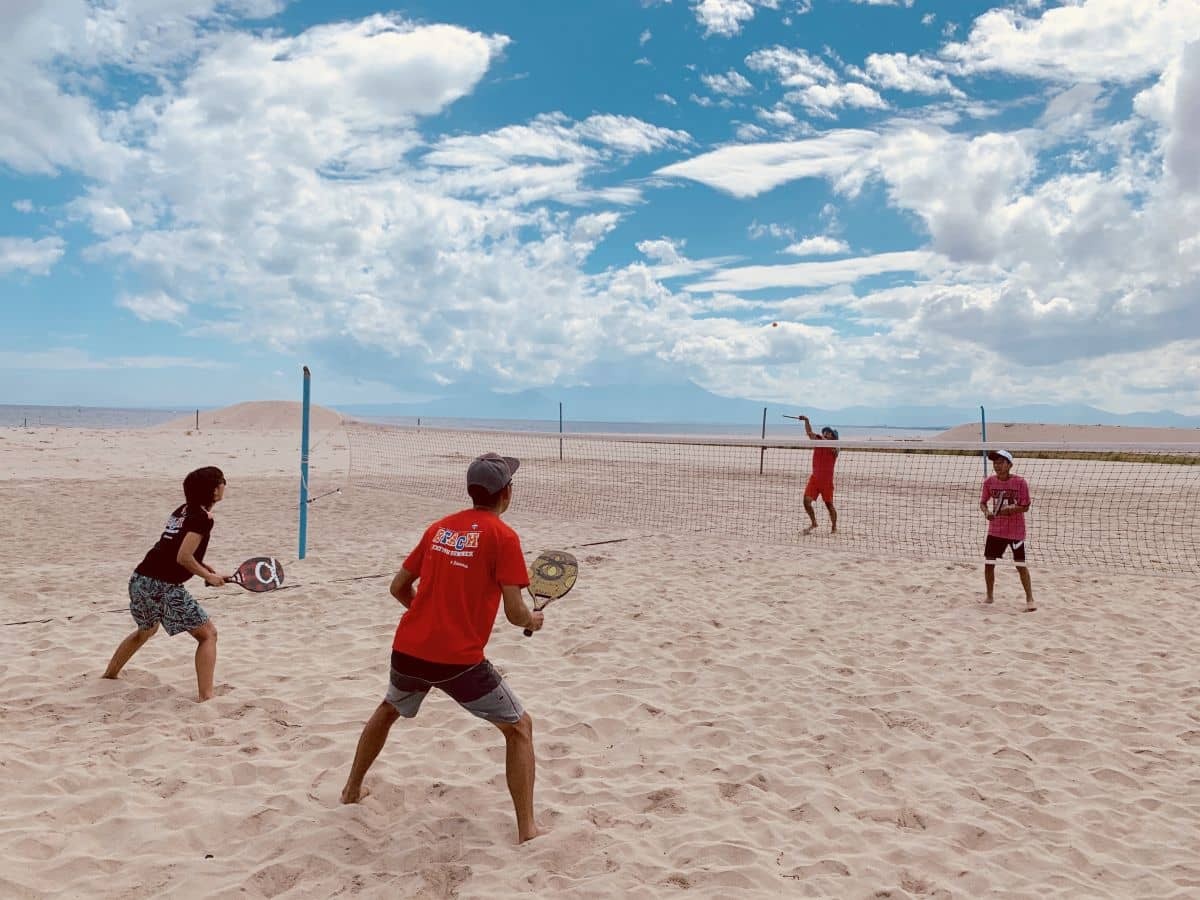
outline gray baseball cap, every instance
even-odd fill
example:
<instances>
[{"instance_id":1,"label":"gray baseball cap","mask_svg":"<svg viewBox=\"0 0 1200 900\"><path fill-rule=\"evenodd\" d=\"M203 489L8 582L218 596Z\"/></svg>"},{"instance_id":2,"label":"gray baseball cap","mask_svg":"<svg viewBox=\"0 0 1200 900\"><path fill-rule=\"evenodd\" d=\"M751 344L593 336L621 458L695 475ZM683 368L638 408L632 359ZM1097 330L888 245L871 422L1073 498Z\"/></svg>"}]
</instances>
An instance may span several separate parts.
<instances>
[{"instance_id":1,"label":"gray baseball cap","mask_svg":"<svg viewBox=\"0 0 1200 900\"><path fill-rule=\"evenodd\" d=\"M481 455L471 462L467 471L467 486L478 485L484 488L490 494L496 494L510 483L520 464L518 459L489 452Z\"/></svg>"}]
</instances>

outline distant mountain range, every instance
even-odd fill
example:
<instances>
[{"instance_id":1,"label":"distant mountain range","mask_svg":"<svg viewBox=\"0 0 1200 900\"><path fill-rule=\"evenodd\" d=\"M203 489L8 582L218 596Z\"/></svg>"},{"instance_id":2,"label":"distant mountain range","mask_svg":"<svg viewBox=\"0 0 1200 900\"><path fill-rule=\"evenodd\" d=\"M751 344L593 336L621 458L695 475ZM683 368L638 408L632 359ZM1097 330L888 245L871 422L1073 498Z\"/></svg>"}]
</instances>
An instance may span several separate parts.
<instances>
[{"instance_id":1,"label":"distant mountain range","mask_svg":"<svg viewBox=\"0 0 1200 900\"><path fill-rule=\"evenodd\" d=\"M560 401L566 421L720 424L753 423L760 421L765 406L771 422L777 424L779 414L805 412L819 425L827 423L839 426L888 426L898 428L926 428L947 427L980 420L979 406L855 406L834 410L805 405L722 397L689 382L684 384L622 385L534 389L514 393L480 392L457 394L419 403L367 404L335 404L343 413L373 417L423 417L557 420ZM1081 404L1058 405L1037 404L986 409L988 421L1057 424L1088 424L1192 428L1200 428L1200 416L1187 416L1165 411L1118 414Z\"/></svg>"}]
</instances>

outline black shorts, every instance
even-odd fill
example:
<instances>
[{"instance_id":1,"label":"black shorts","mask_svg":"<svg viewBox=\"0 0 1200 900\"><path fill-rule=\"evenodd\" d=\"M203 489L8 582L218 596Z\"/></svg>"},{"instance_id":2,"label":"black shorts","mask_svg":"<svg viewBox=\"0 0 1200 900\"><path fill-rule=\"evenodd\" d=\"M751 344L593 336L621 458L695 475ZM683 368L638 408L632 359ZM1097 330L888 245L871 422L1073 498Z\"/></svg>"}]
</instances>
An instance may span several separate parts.
<instances>
[{"instance_id":1,"label":"black shorts","mask_svg":"<svg viewBox=\"0 0 1200 900\"><path fill-rule=\"evenodd\" d=\"M1026 557L1025 550L1025 539L1015 540L996 536L988 535L985 542L984 555L986 560L995 560L1002 557L1006 549L1011 548L1013 562L1025 562Z\"/></svg>"}]
</instances>

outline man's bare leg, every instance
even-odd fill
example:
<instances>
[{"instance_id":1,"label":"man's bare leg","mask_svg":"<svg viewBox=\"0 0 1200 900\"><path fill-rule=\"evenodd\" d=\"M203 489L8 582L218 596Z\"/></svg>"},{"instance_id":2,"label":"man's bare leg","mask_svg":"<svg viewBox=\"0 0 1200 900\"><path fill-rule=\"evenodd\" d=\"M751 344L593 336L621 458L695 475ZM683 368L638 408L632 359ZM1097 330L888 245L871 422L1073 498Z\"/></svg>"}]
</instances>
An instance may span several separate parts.
<instances>
[{"instance_id":1,"label":"man's bare leg","mask_svg":"<svg viewBox=\"0 0 1200 900\"><path fill-rule=\"evenodd\" d=\"M994 599L995 568L994 563L985 563L984 572L985 578L986 596L985 603L992 604Z\"/></svg>"},{"instance_id":2,"label":"man's bare leg","mask_svg":"<svg viewBox=\"0 0 1200 900\"><path fill-rule=\"evenodd\" d=\"M198 688L198 702L205 702L214 696L214 677L217 654L217 630L215 624L210 620L203 625L188 632L199 642L195 654L195 665Z\"/></svg>"},{"instance_id":3,"label":"man's bare leg","mask_svg":"<svg viewBox=\"0 0 1200 900\"><path fill-rule=\"evenodd\" d=\"M1022 565L1018 567L1018 572L1020 580L1026 596L1026 612L1031 612L1037 609L1033 596L1031 584L1031 577L1027 567Z\"/></svg>"},{"instance_id":4,"label":"man's bare leg","mask_svg":"<svg viewBox=\"0 0 1200 900\"><path fill-rule=\"evenodd\" d=\"M831 522L831 534L837 532L837 512L835 507L831 501L826 501L826 507L830 516Z\"/></svg>"},{"instance_id":5,"label":"man's bare leg","mask_svg":"<svg viewBox=\"0 0 1200 900\"><path fill-rule=\"evenodd\" d=\"M804 534L809 534L817 528L817 521L811 498L805 496L803 500L804 508L810 519L811 524L808 528L804 529Z\"/></svg>"},{"instance_id":6,"label":"man's bare leg","mask_svg":"<svg viewBox=\"0 0 1200 900\"><path fill-rule=\"evenodd\" d=\"M370 793L362 785L363 779L385 744L392 725L399 718L399 714L392 705L385 701L380 703L365 725L358 742L350 774L341 793L341 803L346 804L356 803Z\"/></svg>"},{"instance_id":7,"label":"man's bare leg","mask_svg":"<svg viewBox=\"0 0 1200 900\"><path fill-rule=\"evenodd\" d=\"M533 798L536 765L532 731L532 719L526 712L517 723L495 723L504 735L506 743L506 779L516 814L518 830L518 842L523 843L538 836L540 832L534 819Z\"/></svg>"},{"instance_id":8,"label":"man's bare leg","mask_svg":"<svg viewBox=\"0 0 1200 900\"><path fill-rule=\"evenodd\" d=\"M123 639L114 653L102 677L108 679L116 679L122 669L132 657L158 630L157 623L153 628L146 630L138 629L133 632Z\"/></svg>"}]
</instances>

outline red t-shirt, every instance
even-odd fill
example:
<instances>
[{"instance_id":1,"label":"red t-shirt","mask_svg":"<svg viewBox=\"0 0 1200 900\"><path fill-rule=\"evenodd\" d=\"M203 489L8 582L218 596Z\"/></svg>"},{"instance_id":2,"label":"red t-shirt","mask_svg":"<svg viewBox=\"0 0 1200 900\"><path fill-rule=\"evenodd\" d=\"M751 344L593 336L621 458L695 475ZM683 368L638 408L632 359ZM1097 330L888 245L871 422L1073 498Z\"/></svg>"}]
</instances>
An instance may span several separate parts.
<instances>
[{"instance_id":1,"label":"red t-shirt","mask_svg":"<svg viewBox=\"0 0 1200 900\"><path fill-rule=\"evenodd\" d=\"M817 481L825 483L832 484L834 469L837 457L837 450L830 448L821 448L813 450L812 475Z\"/></svg>"},{"instance_id":2,"label":"red t-shirt","mask_svg":"<svg viewBox=\"0 0 1200 900\"><path fill-rule=\"evenodd\" d=\"M501 601L501 585L527 586L529 582L522 549L516 532L491 511L468 509L449 515L428 527L402 567L418 577L414 600L399 622L393 642L393 650L431 662L470 664L481 662Z\"/></svg>"},{"instance_id":3,"label":"red t-shirt","mask_svg":"<svg viewBox=\"0 0 1200 900\"><path fill-rule=\"evenodd\" d=\"M995 475L988 476L985 480L981 494L981 503L989 504L995 517L989 521L988 535L1022 542L1026 536L1026 527L1024 513L1012 515L998 515L999 511L1007 506L1023 506L1031 504L1031 496L1027 482L1020 476L1010 474L1009 478L1003 480Z\"/></svg>"}]
</instances>

